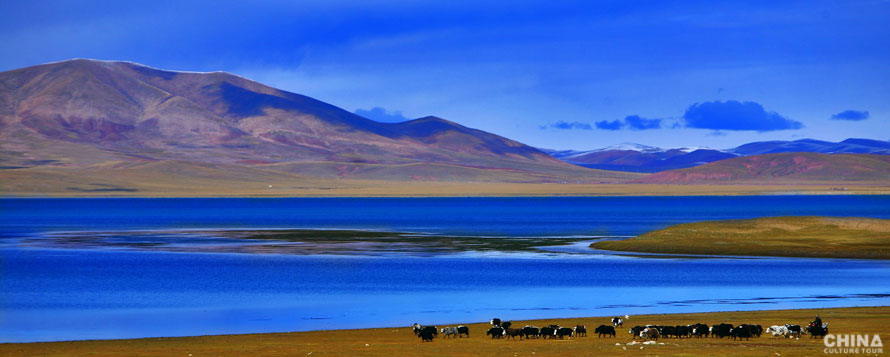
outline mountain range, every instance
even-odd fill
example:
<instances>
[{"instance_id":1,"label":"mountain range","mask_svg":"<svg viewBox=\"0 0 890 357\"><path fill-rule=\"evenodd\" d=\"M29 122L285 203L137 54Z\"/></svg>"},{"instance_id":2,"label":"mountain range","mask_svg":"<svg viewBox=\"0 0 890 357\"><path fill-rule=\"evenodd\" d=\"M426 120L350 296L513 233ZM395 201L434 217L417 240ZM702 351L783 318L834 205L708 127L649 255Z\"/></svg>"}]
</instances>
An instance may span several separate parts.
<instances>
[{"instance_id":1,"label":"mountain range","mask_svg":"<svg viewBox=\"0 0 890 357\"><path fill-rule=\"evenodd\" d=\"M367 119L337 107L306 96L277 89L231 74L222 72L200 73L161 70L134 63L77 59L24 68L0 73L0 165L7 170L49 169L66 170L109 168L147 169L149 164L175 171L193 171L202 176L209 169L224 167L242 172L257 170L259 176L271 172L324 178L449 181L556 182L562 181L605 182L633 178L632 174L591 170L568 164L527 145L499 136L431 116L399 123L382 123Z\"/></svg>"},{"instance_id":2,"label":"mountain range","mask_svg":"<svg viewBox=\"0 0 890 357\"><path fill-rule=\"evenodd\" d=\"M723 150L708 148L684 148L664 149L639 144L629 143L586 151L565 150L561 151L544 149L541 150L564 161L589 168L630 172L652 173L692 167L708 163L737 157L767 154L797 152L832 154L875 154L890 155L890 141L851 138L837 143L810 139L804 139L792 141L767 141L747 143L734 148Z\"/></svg>"},{"instance_id":3,"label":"mountain range","mask_svg":"<svg viewBox=\"0 0 890 357\"><path fill-rule=\"evenodd\" d=\"M733 158L709 163L689 168L659 172L637 180L634 182L653 184L791 184L800 183L877 182L890 183L890 155L864 154L828 154L801 152L756 155Z\"/></svg>"},{"instance_id":4,"label":"mountain range","mask_svg":"<svg viewBox=\"0 0 890 357\"><path fill-rule=\"evenodd\" d=\"M271 192L264 189L301 190L335 190L339 193L385 185L394 193L408 181L436 181L449 185L469 182L514 183L632 183L680 184L772 183L791 184L802 181L889 182L890 176L890 142L851 138L838 143L813 140L755 142L724 151L708 148L663 149L631 143L592 151L561 151L537 149L510 139L432 116L396 123L377 122L307 96L274 88L229 73L167 71L129 62L77 59L0 72L0 194L39 194L60 195L97 193L207 195Z\"/></svg>"},{"instance_id":5,"label":"mountain range","mask_svg":"<svg viewBox=\"0 0 890 357\"><path fill-rule=\"evenodd\" d=\"M868 139L864 139L850 138L837 143L812 139L804 139L792 141L768 141L748 143L729 150L727 151L740 155L746 156L764 154L792 152L805 152L835 154L879 154L890 155L890 141L883 141Z\"/></svg>"}]
</instances>

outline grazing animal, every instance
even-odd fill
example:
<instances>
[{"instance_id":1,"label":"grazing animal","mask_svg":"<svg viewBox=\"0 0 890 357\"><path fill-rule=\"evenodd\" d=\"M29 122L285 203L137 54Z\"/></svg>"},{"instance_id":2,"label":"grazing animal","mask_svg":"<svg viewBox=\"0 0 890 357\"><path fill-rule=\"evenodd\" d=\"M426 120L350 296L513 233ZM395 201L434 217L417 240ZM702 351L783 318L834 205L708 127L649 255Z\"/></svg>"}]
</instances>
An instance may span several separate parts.
<instances>
[{"instance_id":1,"label":"grazing animal","mask_svg":"<svg viewBox=\"0 0 890 357\"><path fill-rule=\"evenodd\" d=\"M595 329L595 333L601 338L604 335L611 335L611 337L615 337L616 335L615 329L613 326L601 325Z\"/></svg>"},{"instance_id":2,"label":"grazing animal","mask_svg":"<svg viewBox=\"0 0 890 357\"><path fill-rule=\"evenodd\" d=\"M700 323L699 323L692 325L692 335L699 338L704 337L708 337L709 335L709 329L708 325Z\"/></svg>"},{"instance_id":3,"label":"grazing animal","mask_svg":"<svg viewBox=\"0 0 890 357\"><path fill-rule=\"evenodd\" d=\"M653 326L657 329L658 329L662 337L668 338L674 335L674 326Z\"/></svg>"},{"instance_id":4,"label":"grazing animal","mask_svg":"<svg viewBox=\"0 0 890 357\"><path fill-rule=\"evenodd\" d=\"M502 338L505 334L505 330L501 327L500 326L497 326L490 328L486 333L487 336L490 335L492 339L498 338Z\"/></svg>"},{"instance_id":5,"label":"grazing animal","mask_svg":"<svg viewBox=\"0 0 890 357\"><path fill-rule=\"evenodd\" d=\"M623 319L620 317L613 317L611 321L614 327L624 326L623 325Z\"/></svg>"},{"instance_id":6,"label":"grazing animal","mask_svg":"<svg viewBox=\"0 0 890 357\"><path fill-rule=\"evenodd\" d=\"M436 327L437 326L427 326L421 325L415 322L412 326L414 334L417 336L420 336L420 334L425 328L430 327L431 327L434 336L438 336L438 331Z\"/></svg>"},{"instance_id":7,"label":"grazing animal","mask_svg":"<svg viewBox=\"0 0 890 357\"><path fill-rule=\"evenodd\" d=\"M761 325L757 324L752 324L754 325L748 325L752 327L752 336L760 338L763 332L763 328Z\"/></svg>"},{"instance_id":8,"label":"grazing animal","mask_svg":"<svg viewBox=\"0 0 890 357\"><path fill-rule=\"evenodd\" d=\"M504 334L509 340L511 338L515 340L515 339L518 335L521 341L522 337L522 330L520 329L506 328L505 327Z\"/></svg>"},{"instance_id":9,"label":"grazing animal","mask_svg":"<svg viewBox=\"0 0 890 357\"><path fill-rule=\"evenodd\" d=\"M418 335L422 340L424 342L432 342L435 336L436 338L437 334L437 330L435 326L426 326L422 327L420 332Z\"/></svg>"},{"instance_id":10,"label":"grazing animal","mask_svg":"<svg viewBox=\"0 0 890 357\"><path fill-rule=\"evenodd\" d=\"M490 324L493 326L500 326L501 324L501 319L497 318L494 318L490 320Z\"/></svg>"},{"instance_id":11,"label":"grazing animal","mask_svg":"<svg viewBox=\"0 0 890 357\"><path fill-rule=\"evenodd\" d=\"M787 337L795 336L799 338L800 337L802 333L802 329L800 325L785 324L785 326L788 330L788 335Z\"/></svg>"},{"instance_id":12,"label":"grazing animal","mask_svg":"<svg viewBox=\"0 0 890 357\"><path fill-rule=\"evenodd\" d=\"M550 325L546 327L542 327L540 330L540 335L543 339L547 339L548 338L552 339L556 337L556 332L559 328L559 326L557 325Z\"/></svg>"},{"instance_id":13,"label":"grazing animal","mask_svg":"<svg viewBox=\"0 0 890 357\"><path fill-rule=\"evenodd\" d=\"M469 328L466 326L461 325L457 327L458 333L458 337L463 337L465 334L468 339L469 337Z\"/></svg>"},{"instance_id":14,"label":"grazing animal","mask_svg":"<svg viewBox=\"0 0 890 357\"><path fill-rule=\"evenodd\" d=\"M674 327L674 335L678 338L690 337L692 333L692 327L689 325L684 326L680 325Z\"/></svg>"},{"instance_id":15,"label":"grazing animal","mask_svg":"<svg viewBox=\"0 0 890 357\"><path fill-rule=\"evenodd\" d=\"M536 326L533 326L527 325L521 329L522 333L526 339L533 338L538 338L540 334L540 328Z\"/></svg>"},{"instance_id":16,"label":"grazing animal","mask_svg":"<svg viewBox=\"0 0 890 357\"><path fill-rule=\"evenodd\" d=\"M576 325L575 329L574 327L574 332L575 336L582 337L586 337L587 335L586 325Z\"/></svg>"},{"instance_id":17,"label":"grazing animal","mask_svg":"<svg viewBox=\"0 0 890 357\"><path fill-rule=\"evenodd\" d=\"M556 335L559 339L563 339L565 336L572 337L573 337L573 329L569 327L561 327L556 330Z\"/></svg>"},{"instance_id":18,"label":"grazing animal","mask_svg":"<svg viewBox=\"0 0 890 357\"><path fill-rule=\"evenodd\" d=\"M508 321L504 321L506 322L502 322L500 326L506 329L506 328L510 328L512 326L512 322Z\"/></svg>"},{"instance_id":19,"label":"grazing animal","mask_svg":"<svg viewBox=\"0 0 890 357\"><path fill-rule=\"evenodd\" d=\"M717 337L722 338L731 336L730 335L730 333L733 327L732 325L724 323L721 323L721 324L714 326L712 333L712 337Z\"/></svg>"},{"instance_id":20,"label":"grazing animal","mask_svg":"<svg viewBox=\"0 0 890 357\"><path fill-rule=\"evenodd\" d=\"M752 335L752 329L750 325L742 324L730 330L730 335L733 340L745 338L748 341Z\"/></svg>"},{"instance_id":21,"label":"grazing animal","mask_svg":"<svg viewBox=\"0 0 890 357\"><path fill-rule=\"evenodd\" d=\"M653 339L657 340L660 336L660 333L658 329L654 327L647 327L641 331L640 334L641 339Z\"/></svg>"},{"instance_id":22,"label":"grazing animal","mask_svg":"<svg viewBox=\"0 0 890 357\"><path fill-rule=\"evenodd\" d=\"M772 325L766 329L766 333L772 335L772 339L773 338L781 336L787 339L790 334L789 329L785 326Z\"/></svg>"},{"instance_id":23,"label":"grazing animal","mask_svg":"<svg viewBox=\"0 0 890 357\"><path fill-rule=\"evenodd\" d=\"M629 333L632 335L632 339L634 339L639 336L643 336L641 334L641 332L646 328L642 326L635 326L630 329L629 329L628 333Z\"/></svg>"},{"instance_id":24,"label":"grazing animal","mask_svg":"<svg viewBox=\"0 0 890 357\"><path fill-rule=\"evenodd\" d=\"M443 334L443 338L446 338L450 336L453 337L457 337L458 335L458 328L456 327L444 327L446 328L442 328L440 332Z\"/></svg>"},{"instance_id":25,"label":"grazing animal","mask_svg":"<svg viewBox=\"0 0 890 357\"><path fill-rule=\"evenodd\" d=\"M820 325L815 324L811 323L807 326L806 330L811 336L811 338L821 338L828 334L828 323L824 323Z\"/></svg>"}]
</instances>

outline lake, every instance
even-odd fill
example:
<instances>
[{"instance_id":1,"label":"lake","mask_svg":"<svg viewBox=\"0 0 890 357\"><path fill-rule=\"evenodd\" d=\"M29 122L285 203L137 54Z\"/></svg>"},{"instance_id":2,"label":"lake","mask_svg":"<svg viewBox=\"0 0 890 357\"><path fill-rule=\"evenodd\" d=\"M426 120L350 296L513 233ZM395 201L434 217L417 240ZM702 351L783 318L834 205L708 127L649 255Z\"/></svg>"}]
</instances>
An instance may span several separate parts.
<instances>
[{"instance_id":1,"label":"lake","mask_svg":"<svg viewBox=\"0 0 890 357\"><path fill-rule=\"evenodd\" d=\"M790 215L858 216L890 219L890 196L748 196L744 197L441 198L98 199L0 199L0 342L18 342L291 331L485 321L496 316L506 320L678 312L884 305L890 303L890 264L882 261L775 258L643 258L594 252L585 248L589 241L603 237L626 237L683 222ZM245 238L238 232L271 230L317 229L326 243ZM515 239L539 243L554 239L574 242L564 246L515 249L510 245L475 244L484 239L503 241ZM416 249L453 243L456 235L471 249ZM353 231L359 239L331 240L332 229ZM385 236L383 241L366 245L363 231ZM411 233L389 242L386 231Z\"/></svg>"}]
</instances>

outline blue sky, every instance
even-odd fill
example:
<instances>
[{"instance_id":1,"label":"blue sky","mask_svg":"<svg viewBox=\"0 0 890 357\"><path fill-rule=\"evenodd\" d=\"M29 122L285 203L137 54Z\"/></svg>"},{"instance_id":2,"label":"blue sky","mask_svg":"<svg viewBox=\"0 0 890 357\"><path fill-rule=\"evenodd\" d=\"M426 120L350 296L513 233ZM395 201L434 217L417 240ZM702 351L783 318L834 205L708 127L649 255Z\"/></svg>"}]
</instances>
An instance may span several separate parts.
<instances>
[{"instance_id":1,"label":"blue sky","mask_svg":"<svg viewBox=\"0 0 890 357\"><path fill-rule=\"evenodd\" d=\"M809 138L836 141L851 137L890 140L890 2L877 0L851 1L484 1L462 2L395 1L145 1L30 1L0 2L0 71L76 57L133 61L160 68L197 71L227 71L387 121L434 115L540 147L563 149L588 149L629 142L666 147L703 146L726 148L752 141Z\"/></svg>"}]
</instances>

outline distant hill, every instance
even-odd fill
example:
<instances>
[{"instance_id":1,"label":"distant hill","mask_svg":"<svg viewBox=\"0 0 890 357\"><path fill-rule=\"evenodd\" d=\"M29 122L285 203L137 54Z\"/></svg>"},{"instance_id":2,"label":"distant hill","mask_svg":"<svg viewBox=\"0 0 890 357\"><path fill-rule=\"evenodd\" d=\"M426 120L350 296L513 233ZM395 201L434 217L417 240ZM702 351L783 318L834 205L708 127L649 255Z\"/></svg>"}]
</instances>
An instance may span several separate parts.
<instances>
[{"instance_id":1,"label":"distant hill","mask_svg":"<svg viewBox=\"0 0 890 357\"><path fill-rule=\"evenodd\" d=\"M146 167L147 163L169 162L159 168L188 167L181 171L215 175L226 173L212 167L238 168L239 177L249 181L251 169L261 177L274 172L325 178L450 181L560 182L566 180L593 182L624 180L633 177L628 174L590 170L560 161L534 148L509 139L432 116L400 123L383 123L370 120L310 97L277 89L225 72L199 73L161 70L133 63L78 59L41 65L0 73L0 169L19 171L24 178L30 169L41 169L41 175L69 170L67 178L78 169L94 167Z\"/></svg>"},{"instance_id":2,"label":"distant hill","mask_svg":"<svg viewBox=\"0 0 890 357\"><path fill-rule=\"evenodd\" d=\"M695 166L706 163L739 156L733 153L707 148L687 148L665 149L633 143L625 143L600 149L584 151L570 150L541 150L560 160L580 166L596 169L615 171L650 173Z\"/></svg>"},{"instance_id":3,"label":"distant hill","mask_svg":"<svg viewBox=\"0 0 890 357\"><path fill-rule=\"evenodd\" d=\"M695 166L710 162L739 156L734 154L711 149L699 149L691 151L680 149L669 149L671 150L642 152L631 150L612 150L583 153L561 158L565 161L581 166L597 169L620 171L649 173Z\"/></svg>"},{"instance_id":4,"label":"distant hill","mask_svg":"<svg viewBox=\"0 0 890 357\"><path fill-rule=\"evenodd\" d=\"M804 139L793 141L773 141L755 142L742 145L726 151L744 156L775 153L794 152L805 152L839 154L848 153L890 154L890 142L876 140L851 138L838 143L809 139Z\"/></svg>"},{"instance_id":5,"label":"distant hill","mask_svg":"<svg viewBox=\"0 0 890 357\"><path fill-rule=\"evenodd\" d=\"M731 149L721 150L706 148L683 148L665 149L638 144L628 143L587 151L541 149L555 158L584 167L607 170L647 173L652 173L697 166L711 162L742 156L790 152L807 152L832 154L853 153L860 153L890 155L890 141L851 138L838 143L809 139L804 139L793 141L769 141L748 143Z\"/></svg>"},{"instance_id":6,"label":"distant hill","mask_svg":"<svg viewBox=\"0 0 890 357\"><path fill-rule=\"evenodd\" d=\"M751 183L755 184L770 183L833 182L875 182L886 183L890 182L890 156L870 154L830 154L808 153L777 153L734 158L710 163L695 167L661 172L636 180L639 183L668 184L732 184Z\"/></svg>"}]
</instances>

